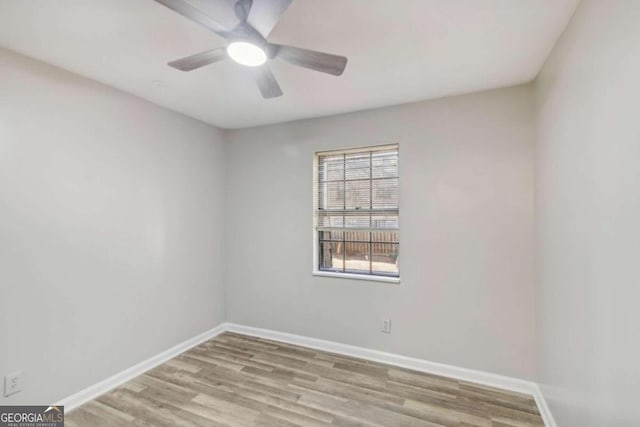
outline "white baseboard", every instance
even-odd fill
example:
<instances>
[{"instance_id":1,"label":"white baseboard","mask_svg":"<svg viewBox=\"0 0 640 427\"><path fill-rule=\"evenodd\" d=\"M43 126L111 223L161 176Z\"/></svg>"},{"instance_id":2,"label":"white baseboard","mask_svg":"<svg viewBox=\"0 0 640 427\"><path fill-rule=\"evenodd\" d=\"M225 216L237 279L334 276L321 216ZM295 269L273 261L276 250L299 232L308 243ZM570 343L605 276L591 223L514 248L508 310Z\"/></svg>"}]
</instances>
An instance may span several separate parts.
<instances>
[{"instance_id":1,"label":"white baseboard","mask_svg":"<svg viewBox=\"0 0 640 427\"><path fill-rule=\"evenodd\" d=\"M556 423L551 411L538 384L536 384L536 391L533 395L546 427L557 427L557 423Z\"/></svg>"},{"instance_id":2,"label":"white baseboard","mask_svg":"<svg viewBox=\"0 0 640 427\"><path fill-rule=\"evenodd\" d=\"M519 379L481 371L468 369L390 353L329 341L269 330L229 323L227 330L241 334L255 336L341 354L419 371L482 384L511 391L533 395L538 388L534 382Z\"/></svg>"},{"instance_id":3,"label":"white baseboard","mask_svg":"<svg viewBox=\"0 0 640 427\"><path fill-rule=\"evenodd\" d=\"M57 405L64 405L66 413L89 401L138 376L151 369L208 340L218 335L227 329L227 324L223 323L217 327L191 338L165 351L139 363L125 370L76 393L61 400Z\"/></svg>"},{"instance_id":4,"label":"white baseboard","mask_svg":"<svg viewBox=\"0 0 640 427\"><path fill-rule=\"evenodd\" d=\"M165 351L62 400L56 404L65 406L65 411L68 412L110 390L202 343L226 331L278 341L369 360L423 372L430 373L498 388L510 391L533 395L546 427L557 427L552 415L539 387L535 382L500 375L487 372L458 367L366 348L287 333L247 326L230 323L224 323L219 326L185 341Z\"/></svg>"},{"instance_id":5,"label":"white baseboard","mask_svg":"<svg viewBox=\"0 0 640 427\"><path fill-rule=\"evenodd\" d=\"M439 363L361 347L287 333L235 324L227 323L227 330L231 332L289 343L329 352L360 358L396 366L476 383L533 396L543 419L547 427L557 427L549 409L538 385L534 382L511 377Z\"/></svg>"}]
</instances>

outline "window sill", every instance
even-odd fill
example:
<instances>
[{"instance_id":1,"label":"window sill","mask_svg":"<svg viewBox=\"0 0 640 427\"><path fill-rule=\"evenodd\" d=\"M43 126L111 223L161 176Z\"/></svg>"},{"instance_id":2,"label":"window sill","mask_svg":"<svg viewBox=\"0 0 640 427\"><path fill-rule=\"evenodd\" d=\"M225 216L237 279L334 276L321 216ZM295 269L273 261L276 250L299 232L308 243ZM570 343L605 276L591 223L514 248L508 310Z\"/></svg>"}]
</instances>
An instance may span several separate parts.
<instances>
[{"instance_id":1,"label":"window sill","mask_svg":"<svg viewBox=\"0 0 640 427\"><path fill-rule=\"evenodd\" d=\"M319 271L317 270L312 273L313 276L349 279L380 282L398 284L400 283L400 277L389 277L381 276L365 275L345 273L341 273L325 271Z\"/></svg>"}]
</instances>

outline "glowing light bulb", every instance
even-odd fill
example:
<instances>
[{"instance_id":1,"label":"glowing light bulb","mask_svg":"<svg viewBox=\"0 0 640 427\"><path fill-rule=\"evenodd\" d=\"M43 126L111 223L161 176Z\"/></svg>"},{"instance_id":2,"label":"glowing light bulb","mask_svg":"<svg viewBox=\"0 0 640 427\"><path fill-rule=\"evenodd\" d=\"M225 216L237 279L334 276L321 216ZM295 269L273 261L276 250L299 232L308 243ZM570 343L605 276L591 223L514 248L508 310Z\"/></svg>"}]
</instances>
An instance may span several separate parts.
<instances>
[{"instance_id":1,"label":"glowing light bulb","mask_svg":"<svg viewBox=\"0 0 640 427\"><path fill-rule=\"evenodd\" d=\"M254 67L262 65L267 61L267 55L263 49L253 43L241 41L231 42L227 47L227 53L235 62L247 66Z\"/></svg>"}]
</instances>

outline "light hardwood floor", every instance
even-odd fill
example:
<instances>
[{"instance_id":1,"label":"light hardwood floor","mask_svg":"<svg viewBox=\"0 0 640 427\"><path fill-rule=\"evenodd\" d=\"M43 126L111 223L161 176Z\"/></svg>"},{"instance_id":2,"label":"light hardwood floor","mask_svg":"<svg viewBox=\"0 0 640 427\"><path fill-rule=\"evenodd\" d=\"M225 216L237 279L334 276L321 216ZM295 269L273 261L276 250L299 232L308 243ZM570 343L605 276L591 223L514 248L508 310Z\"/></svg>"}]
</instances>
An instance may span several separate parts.
<instances>
[{"instance_id":1,"label":"light hardwood floor","mask_svg":"<svg viewBox=\"0 0 640 427\"><path fill-rule=\"evenodd\" d=\"M532 397L447 378L277 342L225 332L69 413L66 418L66 426L276 426L464 426L542 426L543 422Z\"/></svg>"}]
</instances>

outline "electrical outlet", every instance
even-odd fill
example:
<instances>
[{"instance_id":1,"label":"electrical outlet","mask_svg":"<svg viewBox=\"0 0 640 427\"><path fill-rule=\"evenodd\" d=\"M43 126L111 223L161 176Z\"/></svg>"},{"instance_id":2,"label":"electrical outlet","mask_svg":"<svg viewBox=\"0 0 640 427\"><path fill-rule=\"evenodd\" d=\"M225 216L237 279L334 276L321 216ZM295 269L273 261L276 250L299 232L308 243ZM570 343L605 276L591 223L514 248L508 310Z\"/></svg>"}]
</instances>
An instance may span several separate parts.
<instances>
[{"instance_id":1,"label":"electrical outlet","mask_svg":"<svg viewBox=\"0 0 640 427\"><path fill-rule=\"evenodd\" d=\"M382 328L382 332L385 333L390 334L391 332L391 319L384 319L383 322Z\"/></svg>"},{"instance_id":2,"label":"electrical outlet","mask_svg":"<svg viewBox=\"0 0 640 427\"><path fill-rule=\"evenodd\" d=\"M5 375L4 390L4 396L7 397L16 393L20 392L22 389L22 371L9 374Z\"/></svg>"}]
</instances>

